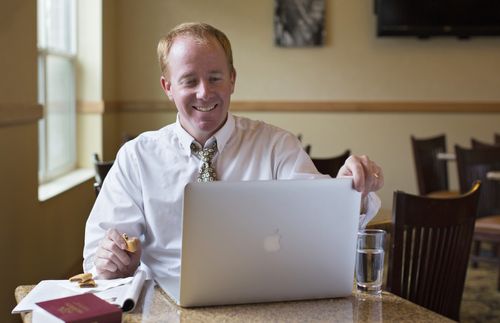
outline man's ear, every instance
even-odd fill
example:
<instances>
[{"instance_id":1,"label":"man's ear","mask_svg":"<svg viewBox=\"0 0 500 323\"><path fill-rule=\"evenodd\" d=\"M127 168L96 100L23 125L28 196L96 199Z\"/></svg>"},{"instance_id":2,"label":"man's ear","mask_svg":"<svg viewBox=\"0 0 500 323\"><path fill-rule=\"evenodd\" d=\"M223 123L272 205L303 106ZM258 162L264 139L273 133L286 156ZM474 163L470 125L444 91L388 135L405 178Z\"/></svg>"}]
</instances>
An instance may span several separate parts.
<instances>
[{"instance_id":1,"label":"man's ear","mask_svg":"<svg viewBox=\"0 0 500 323\"><path fill-rule=\"evenodd\" d=\"M169 100L173 100L171 92L171 82L168 80L163 76L162 76L160 80L162 89L163 89L165 94L168 96Z\"/></svg>"},{"instance_id":2,"label":"man's ear","mask_svg":"<svg viewBox=\"0 0 500 323\"><path fill-rule=\"evenodd\" d=\"M233 68L232 72L230 73L231 89L231 94L234 93L236 78L236 70Z\"/></svg>"}]
</instances>

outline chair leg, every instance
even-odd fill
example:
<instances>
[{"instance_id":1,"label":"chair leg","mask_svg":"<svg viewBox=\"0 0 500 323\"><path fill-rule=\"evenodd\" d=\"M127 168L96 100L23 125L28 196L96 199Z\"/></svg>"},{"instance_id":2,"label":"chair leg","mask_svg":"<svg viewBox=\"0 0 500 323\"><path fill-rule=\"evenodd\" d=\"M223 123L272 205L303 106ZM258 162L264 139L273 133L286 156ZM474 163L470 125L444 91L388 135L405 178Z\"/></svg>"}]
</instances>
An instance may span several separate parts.
<instances>
[{"instance_id":1,"label":"chair leg","mask_svg":"<svg viewBox=\"0 0 500 323\"><path fill-rule=\"evenodd\" d=\"M496 243L493 245L494 247L495 254L497 258L500 262L500 250L499 245L500 244ZM498 269L497 287L497 291L499 291L500 293L500 264L499 262Z\"/></svg>"},{"instance_id":2,"label":"chair leg","mask_svg":"<svg viewBox=\"0 0 500 323\"><path fill-rule=\"evenodd\" d=\"M480 253L481 246L481 242L477 240L475 240L473 244L473 256L474 256L478 257ZM476 260L473 260L472 263L472 268L478 268L478 263ZM472 258L474 259L474 257Z\"/></svg>"},{"instance_id":3,"label":"chair leg","mask_svg":"<svg viewBox=\"0 0 500 323\"><path fill-rule=\"evenodd\" d=\"M500 263L498 266L498 270L497 285L497 291L500 292Z\"/></svg>"}]
</instances>

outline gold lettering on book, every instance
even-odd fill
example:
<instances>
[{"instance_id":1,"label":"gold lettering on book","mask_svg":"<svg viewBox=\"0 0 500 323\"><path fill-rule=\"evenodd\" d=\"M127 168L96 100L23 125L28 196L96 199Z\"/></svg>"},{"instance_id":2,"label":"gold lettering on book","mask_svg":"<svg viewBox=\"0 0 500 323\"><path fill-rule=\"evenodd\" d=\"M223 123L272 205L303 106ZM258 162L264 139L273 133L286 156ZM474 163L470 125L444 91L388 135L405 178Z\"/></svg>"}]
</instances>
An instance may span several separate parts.
<instances>
[{"instance_id":1,"label":"gold lettering on book","mask_svg":"<svg viewBox=\"0 0 500 323\"><path fill-rule=\"evenodd\" d=\"M58 308L59 313L67 314L71 314L76 313L80 314L89 311L89 308L83 304L79 302L73 302L75 303L67 302L62 306Z\"/></svg>"}]
</instances>

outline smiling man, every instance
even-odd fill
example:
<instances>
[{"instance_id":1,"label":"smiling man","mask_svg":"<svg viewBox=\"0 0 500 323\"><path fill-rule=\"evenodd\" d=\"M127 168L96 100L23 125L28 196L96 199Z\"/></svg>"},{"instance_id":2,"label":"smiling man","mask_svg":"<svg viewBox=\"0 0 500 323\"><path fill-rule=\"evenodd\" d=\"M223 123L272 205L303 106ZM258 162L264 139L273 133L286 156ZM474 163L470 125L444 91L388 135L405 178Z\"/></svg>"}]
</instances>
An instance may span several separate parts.
<instances>
[{"instance_id":1,"label":"smiling man","mask_svg":"<svg viewBox=\"0 0 500 323\"><path fill-rule=\"evenodd\" d=\"M190 35L181 35L177 36L173 35L167 38L165 42L161 42L159 48L160 63L164 74L161 78L161 85L167 95L175 104L179 113L179 121L183 128L197 140L201 145L218 130L223 126L227 119L231 95L234 91L236 72L231 62L226 59L226 54L222 46L213 35L206 39Z\"/></svg>"},{"instance_id":2,"label":"smiling man","mask_svg":"<svg viewBox=\"0 0 500 323\"><path fill-rule=\"evenodd\" d=\"M229 111L230 99L235 87L236 71L234 67L230 42L222 32L208 24L198 23L186 23L176 27L160 40L158 47L158 56L162 74L160 79L163 90L178 109L177 121L156 131L147 132L128 142L118 152L115 162L104 182L86 225L84 256L84 272L92 272L100 278L113 278L130 276L140 267L148 272L148 276L178 276L180 271L182 204L184 186L190 182L198 181L207 182L215 180L234 181L320 178L325 176L318 173L309 157L302 148L296 136L284 130L262 122L232 115ZM373 193L383 186L383 170L366 156L350 156L337 175L340 177L352 175L355 189L363 193L363 208L366 212L360 215L361 223L365 223L374 216L380 206L380 199ZM128 252L123 233L131 237L138 237L140 242L135 252Z\"/></svg>"}]
</instances>

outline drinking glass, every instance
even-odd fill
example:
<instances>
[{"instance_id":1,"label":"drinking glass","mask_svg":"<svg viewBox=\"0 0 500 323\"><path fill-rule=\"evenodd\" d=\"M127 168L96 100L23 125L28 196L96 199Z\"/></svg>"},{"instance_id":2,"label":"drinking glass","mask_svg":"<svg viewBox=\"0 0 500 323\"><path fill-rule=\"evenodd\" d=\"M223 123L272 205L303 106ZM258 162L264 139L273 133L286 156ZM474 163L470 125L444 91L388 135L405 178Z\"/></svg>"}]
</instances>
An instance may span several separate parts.
<instances>
[{"instance_id":1,"label":"drinking glass","mask_svg":"<svg viewBox=\"0 0 500 323\"><path fill-rule=\"evenodd\" d=\"M384 248L385 230L368 229L358 231L357 240L356 265L356 279L358 291L377 295L381 293L384 259Z\"/></svg>"}]
</instances>

